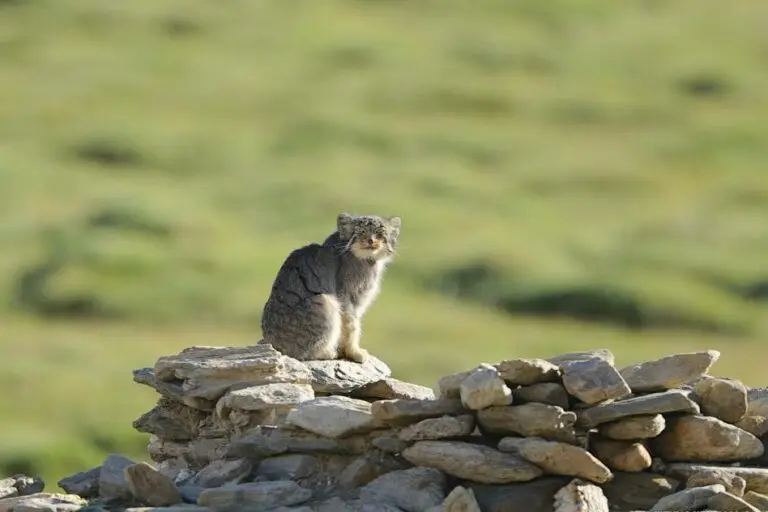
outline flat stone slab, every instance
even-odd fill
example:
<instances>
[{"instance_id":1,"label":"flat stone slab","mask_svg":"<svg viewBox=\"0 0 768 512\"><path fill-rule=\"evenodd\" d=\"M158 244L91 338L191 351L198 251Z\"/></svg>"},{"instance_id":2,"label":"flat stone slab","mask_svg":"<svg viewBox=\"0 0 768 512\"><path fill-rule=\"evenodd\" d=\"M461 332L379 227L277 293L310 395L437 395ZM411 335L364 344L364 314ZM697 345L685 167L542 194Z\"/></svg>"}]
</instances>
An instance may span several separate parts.
<instances>
[{"instance_id":1,"label":"flat stone slab","mask_svg":"<svg viewBox=\"0 0 768 512\"><path fill-rule=\"evenodd\" d=\"M303 361L311 375L311 385L316 393L331 394L348 394L359 388L376 382L391 376L391 370L385 363L374 356L370 354L363 364L343 359L329 360Z\"/></svg>"},{"instance_id":2,"label":"flat stone slab","mask_svg":"<svg viewBox=\"0 0 768 512\"><path fill-rule=\"evenodd\" d=\"M707 507L713 510L733 512L761 512L761 510L742 499L727 492L716 494L710 498L707 503Z\"/></svg>"},{"instance_id":3,"label":"flat stone slab","mask_svg":"<svg viewBox=\"0 0 768 512\"><path fill-rule=\"evenodd\" d=\"M87 499L96 498L99 493L99 482L101 467L96 467L91 469L66 477L58 481L57 485L67 493L77 495Z\"/></svg>"},{"instance_id":4,"label":"flat stone slab","mask_svg":"<svg viewBox=\"0 0 768 512\"><path fill-rule=\"evenodd\" d=\"M287 415L286 422L319 435L332 438L339 438L372 431L380 425L371 412L371 404L364 400L341 396L320 397L300 403Z\"/></svg>"},{"instance_id":5,"label":"flat stone slab","mask_svg":"<svg viewBox=\"0 0 768 512\"><path fill-rule=\"evenodd\" d=\"M631 416L662 414L674 412L696 414L700 412L699 406L688 397L687 393L677 390L672 390L664 392L649 394L604 404L600 404L578 412L578 425L587 428L595 427L601 424L619 420Z\"/></svg>"},{"instance_id":6,"label":"flat stone slab","mask_svg":"<svg viewBox=\"0 0 768 512\"><path fill-rule=\"evenodd\" d=\"M632 440L653 438L659 435L664 429L666 425L666 420L662 414L660 414L628 417L614 422L601 424L599 427L599 434L605 437L616 440Z\"/></svg>"},{"instance_id":7,"label":"flat stone slab","mask_svg":"<svg viewBox=\"0 0 768 512\"><path fill-rule=\"evenodd\" d=\"M182 391L184 396L217 400L234 385L240 387L246 384L257 385L275 383L311 383L312 375L305 364L282 354L268 344L257 344L252 346L240 347L190 347L176 354L159 358L154 367L155 379L159 381L182 381Z\"/></svg>"},{"instance_id":8,"label":"flat stone slab","mask_svg":"<svg viewBox=\"0 0 768 512\"><path fill-rule=\"evenodd\" d=\"M513 391L514 403L519 404L534 402L557 406L567 410L570 408L570 401L568 393L562 384L553 382L543 382L525 386L521 386Z\"/></svg>"},{"instance_id":9,"label":"flat stone slab","mask_svg":"<svg viewBox=\"0 0 768 512\"><path fill-rule=\"evenodd\" d=\"M662 391L675 388L692 381L706 374L712 366L720 357L720 352L715 350L709 350L701 352L682 353L666 356L656 360L631 365L621 369L620 373L634 393Z\"/></svg>"},{"instance_id":10,"label":"flat stone slab","mask_svg":"<svg viewBox=\"0 0 768 512\"><path fill-rule=\"evenodd\" d=\"M462 404L460 399L445 399L425 400L403 399L375 401L371 407L372 415L382 423L393 426L402 426L418 422L425 419L439 417L446 415L460 415L468 412Z\"/></svg>"},{"instance_id":11,"label":"flat stone slab","mask_svg":"<svg viewBox=\"0 0 768 512\"><path fill-rule=\"evenodd\" d=\"M572 476L586 479L601 484L611 480L613 476L609 468L589 452L579 447L564 443L545 440L541 438L531 437L522 438L506 437L499 442L498 449L503 452L515 453L543 469L545 473L553 475Z\"/></svg>"},{"instance_id":12,"label":"flat stone slab","mask_svg":"<svg viewBox=\"0 0 768 512\"><path fill-rule=\"evenodd\" d=\"M721 485L717 484L715 485L686 489L660 499L650 510L650 512L692 511L700 510L708 504L709 499L717 494L725 492L725 488Z\"/></svg>"},{"instance_id":13,"label":"flat stone slab","mask_svg":"<svg viewBox=\"0 0 768 512\"><path fill-rule=\"evenodd\" d=\"M712 417L697 415L689 415L669 419L665 431L651 441L653 453L668 462L680 461L697 462L717 462L746 460L761 456L764 451L764 446L758 438L743 430Z\"/></svg>"},{"instance_id":14,"label":"flat stone slab","mask_svg":"<svg viewBox=\"0 0 768 512\"><path fill-rule=\"evenodd\" d=\"M544 359L528 358L507 360L503 361L495 365L500 375L504 381L512 385L528 385L546 382L560 382L561 374L559 367L555 364Z\"/></svg>"},{"instance_id":15,"label":"flat stone slab","mask_svg":"<svg viewBox=\"0 0 768 512\"><path fill-rule=\"evenodd\" d=\"M700 464L694 463L680 462L669 464L665 472L668 476L679 480L685 481L696 473L704 471L717 470L730 473L740 477L746 482L746 491L752 490L759 493L768 494L768 468L733 466L727 466L712 464Z\"/></svg>"},{"instance_id":16,"label":"flat stone slab","mask_svg":"<svg viewBox=\"0 0 768 512\"><path fill-rule=\"evenodd\" d=\"M250 474L253 468L253 464L247 459L239 458L241 459L220 459L212 462L200 470L192 479L189 484L205 488L219 487L228 484L239 483Z\"/></svg>"},{"instance_id":17,"label":"flat stone slab","mask_svg":"<svg viewBox=\"0 0 768 512\"><path fill-rule=\"evenodd\" d=\"M310 384L281 383L272 383L238 388L227 391L217 403L217 412L221 415L223 410L234 409L249 411L282 410L293 409L298 404L312 399L316 397Z\"/></svg>"},{"instance_id":18,"label":"flat stone slab","mask_svg":"<svg viewBox=\"0 0 768 512\"><path fill-rule=\"evenodd\" d=\"M740 497L744 495L746 485L746 481L735 473L718 468L712 468L695 472L688 477L686 484L686 488L706 486L707 485L720 484L724 486L727 492Z\"/></svg>"},{"instance_id":19,"label":"flat stone slab","mask_svg":"<svg viewBox=\"0 0 768 512\"><path fill-rule=\"evenodd\" d=\"M351 396L361 398L394 399L412 399L429 400L435 398L434 391L428 387L402 381L388 377L363 386L352 391Z\"/></svg>"},{"instance_id":20,"label":"flat stone slab","mask_svg":"<svg viewBox=\"0 0 768 512\"><path fill-rule=\"evenodd\" d=\"M601 357L592 357L592 358L567 362L560 366L563 373L562 382L568 393L586 404L594 404L608 400L616 400L629 396L631 392L630 388L614 366Z\"/></svg>"},{"instance_id":21,"label":"flat stone slab","mask_svg":"<svg viewBox=\"0 0 768 512\"><path fill-rule=\"evenodd\" d=\"M402 441L411 442L423 440L435 440L456 438L470 435L476 427L475 415L467 414L459 416L445 416L438 418L431 418L405 427L398 432L398 436Z\"/></svg>"},{"instance_id":22,"label":"flat stone slab","mask_svg":"<svg viewBox=\"0 0 768 512\"><path fill-rule=\"evenodd\" d=\"M209 507L218 510L269 510L284 506L298 505L307 501L311 498L312 494L310 490L301 487L293 481L270 481L262 482L247 483L204 490L199 496L198 505Z\"/></svg>"},{"instance_id":23,"label":"flat stone slab","mask_svg":"<svg viewBox=\"0 0 768 512\"><path fill-rule=\"evenodd\" d=\"M390 472L375 479L360 489L360 499L363 503L382 504L392 505L404 510L426 510L441 505L446 496L446 477L441 471L431 468L416 467L408 469Z\"/></svg>"},{"instance_id":24,"label":"flat stone slab","mask_svg":"<svg viewBox=\"0 0 768 512\"><path fill-rule=\"evenodd\" d=\"M11 497L0 500L0 512L47 512L51 511L60 512L73 512L81 510L87 504L86 500L76 495L68 494L60 494L40 492L22 496Z\"/></svg>"},{"instance_id":25,"label":"flat stone slab","mask_svg":"<svg viewBox=\"0 0 768 512\"><path fill-rule=\"evenodd\" d=\"M517 406L491 407L477 412L478 422L482 429L492 434L505 435L517 435L533 437L541 437L546 439L576 444L576 435L574 427L577 417L574 412L564 410L560 407L533 402Z\"/></svg>"},{"instance_id":26,"label":"flat stone slab","mask_svg":"<svg viewBox=\"0 0 768 512\"><path fill-rule=\"evenodd\" d=\"M402 451L402 457L417 466L430 467L460 478L479 483L499 484L532 480L544 474L542 469L519 456L502 452L486 446L454 441L420 441Z\"/></svg>"},{"instance_id":27,"label":"flat stone slab","mask_svg":"<svg viewBox=\"0 0 768 512\"><path fill-rule=\"evenodd\" d=\"M603 490L609 501L619 511L633 511L648 510L661 499L676 492L681 486L680 481L663 475L648 472L630 473L615 471L613 480L602 485Z\"/></svg>"},{"instance_id":28,"label":"flat stone slab","mask_svg":"<svg viewBox=\"0 0 768 512\"><path fill-rule=\"evenodd\" d=\"M598 357L603 359L612 365L615 365L615 358L613 353L608 349L593 349L595 350L579 351L557 355L546 360L556 366L560 366L566 363L576 361L590 359L594 357Z\"/></svg>"},{"instance_id":29,"label":"flat stone slab","mask_svg":"<svg viewBox=\"0 0 768 512\"><path fill-rule=\"evenodd\" d=\"M272 456L284 453L322 453L348 455L359 455L370 449L375 438L374 433L368 435L364 434L341 438L331 438L318 435L300 428L289 428L285 425L277 427L262 425L242 436L233 439L226 444L225 455L230 458L244 458L249 460L256 461Z\"/></svg>"}]
</instances>

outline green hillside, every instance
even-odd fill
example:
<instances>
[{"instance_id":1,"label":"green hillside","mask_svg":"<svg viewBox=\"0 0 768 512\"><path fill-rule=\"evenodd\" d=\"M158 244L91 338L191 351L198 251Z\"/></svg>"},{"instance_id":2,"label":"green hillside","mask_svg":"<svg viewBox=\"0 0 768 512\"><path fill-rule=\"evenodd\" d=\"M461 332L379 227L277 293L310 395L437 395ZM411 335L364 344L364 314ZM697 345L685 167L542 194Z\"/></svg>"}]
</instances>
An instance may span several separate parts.
<instances>
[{"instance_id":1,"label":"green hillside","mask_svg":"<svg viewBox=\"0 0 768 512\"><path fill-rule=\"evenodd\" d=\"M488 361L598 347L611 348L621 364L677 351L714 348L723 353L714 371L764 385L761 352L768 329L768 144L768 4L754 0L726 4L714 0L433 2L310 0L205 2L198 0L107 2L92 0L0 0L0 265L0 383L0 475L16 470L43 474L49 481L96 464L112 449L141 458L147 438L132 431L130 422L153 405L155 395L131 382L131 370L191 344L246 344L259 340L259 315L276 271L290 250L330 234L339 210L403 216L400 252L364 325L363 344L388 362L399 378L430 385L439 375Z\"/></svg>"}]
</instances>

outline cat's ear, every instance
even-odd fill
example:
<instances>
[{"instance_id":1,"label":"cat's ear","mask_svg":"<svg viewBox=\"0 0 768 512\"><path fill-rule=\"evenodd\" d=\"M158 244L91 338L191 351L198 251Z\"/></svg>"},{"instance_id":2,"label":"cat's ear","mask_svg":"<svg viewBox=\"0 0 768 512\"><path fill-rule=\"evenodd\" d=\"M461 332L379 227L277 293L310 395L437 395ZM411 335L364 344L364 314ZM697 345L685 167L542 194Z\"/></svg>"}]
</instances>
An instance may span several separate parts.
<instances>
[{"instance_id":1,"label":"cat's ear","mask_svg":"<svg viewBox=\"0 0 768 512\"><path fill-rule=\"evenodd\" d=\"M351 237L353 232L353 216L345 212L341 212L337 217L337 229L339 234L342 239L347 239Z\"/></svg>"},{"instance_id":2,"label":"cat's ear","mask_svg":"<svg viewBox=\"0 0 768 512\"><path fill-rule=\"evenodd\" d=\"M393 216L386 219L390 227L394 230L399 231L401 226L401 217L397 216Z\"/></svg>"}]
</instances>

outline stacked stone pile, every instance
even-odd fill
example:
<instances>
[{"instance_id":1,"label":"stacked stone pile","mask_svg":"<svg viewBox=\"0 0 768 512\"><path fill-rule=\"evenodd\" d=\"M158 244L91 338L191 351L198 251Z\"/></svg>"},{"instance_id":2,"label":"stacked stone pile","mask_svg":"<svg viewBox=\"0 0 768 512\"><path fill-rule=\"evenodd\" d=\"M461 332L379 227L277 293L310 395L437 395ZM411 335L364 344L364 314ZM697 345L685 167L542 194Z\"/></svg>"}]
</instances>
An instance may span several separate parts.
<instances>
[{"instance_id":1,"label":"stacked stone pile","mask_svg":"<svg viewBox=\"0 0 768 512\"><path fill-rule=\"evenodd\" d=\"M768 510L768 390L747 388L738 381L708 375L719 354L716 350L679 354L618 369L609 350L565 354L551 359L512 359L440 378L433 389L396 380L387 366L373 357L363 365L348 361L296 361L262 344L236 348L192 347L134 372L134 381L154 388L161 395L155 407L133 422L136 429L149 435L149 465L111 454L101 466L58 482L73 500L90 500L92 510L243 511L354 512L505 512L579 512L688 510L739 511ZM65 505L22 510L75 510Z\"/></svg>"}]
</instances>

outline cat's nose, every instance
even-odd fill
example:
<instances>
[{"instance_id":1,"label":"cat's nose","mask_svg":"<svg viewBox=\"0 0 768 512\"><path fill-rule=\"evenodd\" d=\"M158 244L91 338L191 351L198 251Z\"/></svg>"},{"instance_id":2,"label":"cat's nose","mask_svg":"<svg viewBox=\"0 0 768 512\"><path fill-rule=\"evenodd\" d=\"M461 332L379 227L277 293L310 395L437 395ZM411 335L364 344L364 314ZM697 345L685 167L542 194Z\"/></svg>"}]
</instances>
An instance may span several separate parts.
<instances>
[{"instance_id":1,"label":"cat's nose","mask_svg":"<svg viewBox=\"0 0 768 512\"><path fill-rule=\"evenodd\" d=\"M374 245L375 241L375 239L374 237L370 237L367 241L368 244L370 245Z\"/></svg>"}]
</instances>

